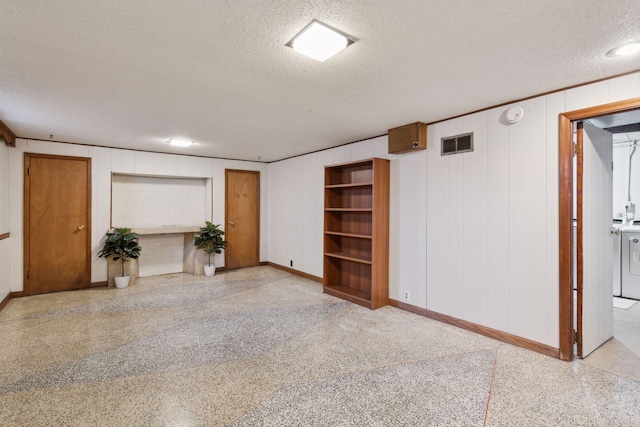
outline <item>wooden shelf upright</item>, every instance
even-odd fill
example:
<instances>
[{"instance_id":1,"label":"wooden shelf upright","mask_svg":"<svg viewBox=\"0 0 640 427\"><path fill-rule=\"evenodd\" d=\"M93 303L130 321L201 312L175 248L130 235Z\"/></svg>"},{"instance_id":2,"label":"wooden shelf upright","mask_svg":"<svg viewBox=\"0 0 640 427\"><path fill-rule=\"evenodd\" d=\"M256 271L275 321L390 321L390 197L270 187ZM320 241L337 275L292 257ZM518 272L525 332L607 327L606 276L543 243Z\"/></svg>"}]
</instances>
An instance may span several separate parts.
<instances>
[{"instance_id":1,"label":"wooden shelf upright","mask_svg":"<svg viewBox=\"0 0 640 427\"><path fill-rule=\"evenodd\" d=\"M388 304L389 246L389 160L374 158L371 159L325 167L324 232L324 292L372 309L376 309Z\"/></svg>"}]
</instances>

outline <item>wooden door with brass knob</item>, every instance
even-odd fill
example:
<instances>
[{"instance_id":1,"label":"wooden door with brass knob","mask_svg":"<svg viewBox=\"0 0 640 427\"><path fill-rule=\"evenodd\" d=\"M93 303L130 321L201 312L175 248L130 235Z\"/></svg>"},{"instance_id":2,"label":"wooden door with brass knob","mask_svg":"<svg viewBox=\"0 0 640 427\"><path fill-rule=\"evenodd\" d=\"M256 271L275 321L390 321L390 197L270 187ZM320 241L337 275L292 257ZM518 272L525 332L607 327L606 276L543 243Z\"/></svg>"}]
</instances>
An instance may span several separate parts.
<instances>
[{"instance_id":1,"label":"wooden door with brass knob","mask_svg":"<svg viewBox=\"0 0 640 427\"><path fill-rule=\"evenodd\" d=\"M259 240L260 230L259 226L260 216L260 171L226 170L225 177L226 194L225 199L225 239L228 243L225 252L225 270L259 265Z\"/></svg>"},{"instance_id":2,"label":"wooden door with brass knob","mask_svg":"<svg viewBox=\"0 0 640 427\"><path fill-rule=\"evenodd\" d=\"M24 294L29 295L85 288L90 286L91 274L91 159L85 158L25 153L24 162Z\"/></svg>"}]
</instances>

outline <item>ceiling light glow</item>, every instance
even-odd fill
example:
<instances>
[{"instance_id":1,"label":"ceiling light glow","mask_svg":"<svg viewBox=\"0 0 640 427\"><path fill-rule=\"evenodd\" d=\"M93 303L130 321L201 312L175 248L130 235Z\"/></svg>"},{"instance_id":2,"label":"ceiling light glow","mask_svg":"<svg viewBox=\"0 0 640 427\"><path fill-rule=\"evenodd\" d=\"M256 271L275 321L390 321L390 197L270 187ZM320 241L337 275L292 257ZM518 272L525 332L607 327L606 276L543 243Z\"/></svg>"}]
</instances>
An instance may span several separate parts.
<instances>
[{"instance_id":1,"label":"ceiling light glow","mask_svg":"<svg viewBox=\"0 0 640 427\"><path fill-rule=\"evenodd\" d=\"M640 52L640 41L633 41L614 48L607 52L607 56L613 57L624 56L629 56Z\"/></svg>"},{"instance_id":2,"label":"ceiling light glow","mask_svg":"<svg viewBox=\"0 0 640 427\"><path fill-rule=\"evenodd\" d=\"M289 42L287 46L291 47L296 51L319 61L323 62L341 51L354 42L354 39L343 33L317 21L318 20L314 20L308 25Z\"/></svg>"},{"instance_id":3,"label":"ceiling light glow","mask_svg":"<svg viewBox=\"0 0 640 427\"><path fill-rule=\"evenodd\" d=\"M169 141L170 144L176 146L183 147L187 147L193 144L194 141L182 139L172 138Z\"/></svg>"}]
</instances>

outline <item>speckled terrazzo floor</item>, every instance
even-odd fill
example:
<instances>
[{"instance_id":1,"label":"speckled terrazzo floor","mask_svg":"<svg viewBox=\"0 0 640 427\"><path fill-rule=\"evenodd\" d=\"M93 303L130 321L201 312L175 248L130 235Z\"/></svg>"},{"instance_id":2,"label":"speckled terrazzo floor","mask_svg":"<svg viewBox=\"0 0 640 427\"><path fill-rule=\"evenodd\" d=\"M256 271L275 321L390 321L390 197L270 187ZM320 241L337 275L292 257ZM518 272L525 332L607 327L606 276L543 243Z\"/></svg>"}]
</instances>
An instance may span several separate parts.
<instances>
[{"instance_id":1,"label":"speckled terrazzo floor","mask_svg":"<svg viewBox=\"0 0 640 427\"><path fill-rule=\"evenodd\" d=\"M222 273L210 278L181 274L140 279L125 290L99 289L52 294L11 300L0 314L0 426L127 426L435 426L640 425L640 366L630 362L614 366L606 364L622 349L635 355L637 339L633 334L609 342L586 360L566 363L390 307L371 311L324 294L320 285L269 267L259 267ZM635 311L620 314L632 323Z\"/></svg>"}]
</instances>

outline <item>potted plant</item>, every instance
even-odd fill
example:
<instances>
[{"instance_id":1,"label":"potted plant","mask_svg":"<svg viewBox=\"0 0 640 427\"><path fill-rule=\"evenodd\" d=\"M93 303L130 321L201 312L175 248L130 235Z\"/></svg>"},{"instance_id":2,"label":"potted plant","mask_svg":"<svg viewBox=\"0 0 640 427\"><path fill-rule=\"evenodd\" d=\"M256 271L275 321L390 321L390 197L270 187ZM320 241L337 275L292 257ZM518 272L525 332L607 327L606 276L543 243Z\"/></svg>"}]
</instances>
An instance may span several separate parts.
<instances>
[{"instance_id":1,"label":"potted plant","mask_svg":"<svg viewBox=\"0 0 640 427\"><path fill-rule=\"evenodd\" d=\"M214 253L221 254L223 249L226 247L227 243L222 236L226 233L220 229L220 225L215 225L208 221L206 221L205 227L201 227L199 233L194 236L194 245L199 249L201 249L208 253L208 265L204 266L205 275L209 277L215 275L215 266L211 262L211 254Z\"/></svg>"},{"instance_id":2,"label":"potted plant","mask_svg":"<svg viewBox=\"0 0 640 427\"><path fill-rule=\"evenodd\" d=\"M129 285L130 275L125 275L124 264L130 259L137 259L140 255L141 248L138 244L139 235L135 233L129 228L113 228L111 231L106 233L106 239L103 247L97 256L116 261L121 260L121 276L115 276L115 283L117 288L125 288Z\"/></svg>"}]
</instances>

